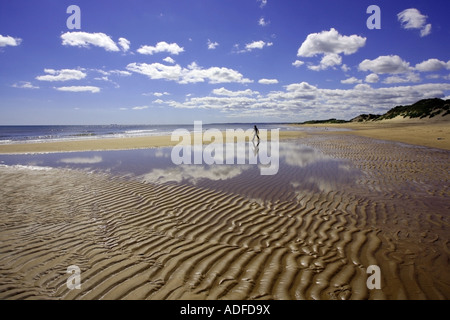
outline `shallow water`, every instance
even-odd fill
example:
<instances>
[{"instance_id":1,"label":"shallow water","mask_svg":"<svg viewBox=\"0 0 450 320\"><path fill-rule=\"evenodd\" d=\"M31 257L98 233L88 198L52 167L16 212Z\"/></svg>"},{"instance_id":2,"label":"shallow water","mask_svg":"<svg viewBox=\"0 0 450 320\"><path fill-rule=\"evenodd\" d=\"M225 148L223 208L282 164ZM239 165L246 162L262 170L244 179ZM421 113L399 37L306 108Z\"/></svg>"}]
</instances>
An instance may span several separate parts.
<instances>
[{"instance_id":1,"label":"shallow water","mask_svg":"<svg viewBox=\"0 0 450 320\"><path fill-rule=\"evenodd\" d=\"M223 146L224 164L206 164L204 158L201 164L174 164L171 158L172 148L158 148L130 150L74 152L18 155L0 155L0 164L11 166L26 166L38 169L43 167L72 169L107 173L117 176L125 177L149 183L178 183L194 185L211 189L241 194L262 200L289 199L304 191L312 192L338 190L354 183L361 172L351 166L349 161L328 156L316 149L291 141L280 143L278 153L267 152L265 144L257 145L250 143L244 147L237 147L231 160L226 157L227 145ZM273 167L272 174L264 176L262 168ZM269 193L261 191L270 189L271 186L274 190ZM249 160L252 156L256 159L253 163ZM195 159L192 154L191 163ZM263 150L264 155L258 154Z\"/></svg>"}]
</instances>

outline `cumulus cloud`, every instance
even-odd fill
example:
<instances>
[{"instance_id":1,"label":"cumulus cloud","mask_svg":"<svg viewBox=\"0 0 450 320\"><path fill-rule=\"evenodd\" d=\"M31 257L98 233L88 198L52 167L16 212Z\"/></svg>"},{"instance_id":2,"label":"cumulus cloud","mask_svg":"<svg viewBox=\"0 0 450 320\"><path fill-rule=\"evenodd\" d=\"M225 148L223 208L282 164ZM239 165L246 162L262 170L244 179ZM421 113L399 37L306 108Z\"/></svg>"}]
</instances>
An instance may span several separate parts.
<instances>
[{"instance_id":1,"label":"cumulus cloud","mask_svg":"<svg viewBox=\"0 0 450 320\"><path fill-rule=\"evenodd\" d=\"M332 54L327 54L323 56L319 64L320 65L312 65L308 66L309 69L314 71L318 71L327 69L331 67L334 67L341 64L342 62L342 57L337 54L331 53Z\"/></svg>"},{"instance_id":2,"label":"cumulus cloud","mask_svg":"<svg viewBox=\"0 0 450 320\"><path fill-rule=\"evenodd\" d=\"M341 83L346 84L352 84L361 83L362 81L363 80L358 79L355 77L350 77L350 78L343 80L341 80Z\"/></svg>"},{"instance_id":3,"label":"cumulus cloud","mask_svg":"<svg viewBox=\"0 0 450 320\"><path fill-rule=\"evenodd\" d=\"M162 60L168 63L174 64L175 62L176 61L172 58L168 56L169 57L167 57Z\"/></svg>"},{"instance_id":4,"label":"cumulus cloud","mask_svg":"<svg viewBox=\"0 0 450 320\"><path fill-rule=\"evenodd\" d=\"M93 86L67 86L63 87L56 87L55 89L59 91L76 92L87 92L96 93L100 92L100 88Z\"/></svg>"},{"instance_id":5,"label":"cumulus cloud","mask_svg":"<svg viewBox=\"0 0 450 320\"><path fill-rule=\"evenodd\" d=\"M379 77L376 73L372 73L372 74L367 75L365 79L365 82L370 83L375 83L379 81Z\"/></svg>"},{"instance_id":6,"label":"cumulus cloud","mask_svg":"<svg viewBox=\"0 0 450 320\"><path fill-rule=\"evenodd\" d=\"M18 82L20 83L16 83L11 86L15 88L34 89L39 89L39 87L37 86L35 86L29 82Z\"/></svg>"},{"instance_id":7,"label":"cumulus cloud","mask_svg":"<svg viewBox=\"0 0 450 320\"><path fill-rule=\"evenodd\" d=\"M378 74L388 74L386 73L394 74L403 73L407 72L411 70L409 63L403 60L397 55L391 55L387 56L380 56L373 60L366 59L359 64L359 70L364 71L371 71Z\"/></svg>"},{"instance_id":8,"label":"cumulus cloud","mask_svg":"<svg viewBox=\"0 0 450 320\"><path fill-rule=\"evenodd\" d=\"M403 29L419 29L420 31L421 37L428 36L431 32L431 24L426 24L427 16L422 14L418 9L414 8L408 8L397 14L398 20L401 24Z\"/></svg>"},{"instance_id":9,"label":"cumulus cloud","mask_svg":"<svg viewBox=\"0 0 450 320\"><path fill-rule=\"evenodd\" d=\"M154 92L153 95L159 97L163 96L164 95L171 95L167 92Z\"/></svg>"},{"instance_id":10,"label":"cumulus cloud","mask_svg":"<svg viewBox=\"0 0 450 320\"><path fill-rule=\"evenodd\" d=\"M341 67L341 70L345 72L347 72L352 68L349 67L345 64L344 63Z\"/></svg>"},{"instance_id":11,"label":"cumulus cloud","mask_svg":"<svg viewBox=\"0 0 450 320\"><path fill-rule=\"evenodd\" d=\"M358 51L358 49L364 46L366 42L366 38L357 35L343 36L338 31L332 28L328 31L323 31L319 33L313 33L308 35L306 39L298 49L297 56L302 57L312 57L318 54L340 54L342 53L346 55L352 54Z\"/></svg>"},{"instance_id":12,"label":"cumulus cloud","mask_svg":"<svg viewBox=\"0 0 450 320\"><path fill-rule=\"evenodd\" d=\"M71 69L53 70L55 69L44 69L44 72L48 74L40 76L35 77L37 80L44 81L52 81L50 82L57 81L81 80L86 77L86 73L83 72L79 70Z\"/></svg>"},{"instance_id":13,"label":"cumulus cloud","mask_svg":"<svg viewBox=\"0 0 450 320\"><path fill-rule=\"evenodd\" d=\"M303 61L299 60L295 60L292 64L293 66L298 67L302 66L304 63Z\"/></svg>"},{"instance_id":14,"label":"cumulus cloud","mask_svg":"<svg viewBox=\"0 0 450 320\"><path fill-rule=\"evenodd\" d=\"M130 41L124 38L119 38L118 42L120 47L121 47L124 52L127 52L130 48Z\"/></svg>"},{"instance_id":15,"label":"cumulus cloud","mask_svg":"<svg viewBox=\"0 0 450 320\"><path fill-rule=\"evenodd\" d=\"M212 42L209 38L207 44L209 50L213 50L217 48L216 47L220 44L217 42Z\"/></svg>"},{"instance_id":16,"label":"cumulus cloud","mask_svg":"<svg viewBox=\"0 0 450 320\"><path fill-rule=\"evenodd\" d=\"M156 43L156 46L151 46L145 45L140 47L137 51L138 53L146 55L152 55L156 53L165 52L167 52L174 55L178 55L179 53L184 52L184 48L175 43L170 43L170 44L164 41Z\"/></svg>"},{"instance_id":17,"label":"cumulus cloud","mask_svg":"<svg viewBox=\"0 0 450 320\"><path fill-rule=\"evenodd\" d=\"M19 38L15 38L10 36L6 36L0 35L0 47L13 46L19 46L22 41L23 40Z\"/></svg>"},{"instance_id":18,"label":"cumulus cloud","mask_svg":"<svg viewBox=\"0 0 450 320\"><path fill-rule=\"evenodd\" d=\"M241 91L232 91L228 90L223 87L222 88L216 89L215 89L211 92L216 95L223 96L235 97L240 96L250 96L259 94L259 92L257 91L253 91L249 89L248 89Z\"/></svg>"},{"instance_id":19,"label":"cumulus cloud","mask_svg":"<svg viewBox=\"0 0 450 320\"><path fill-rule=\"evenodd\" d=\"M262 49L267 46L271 46L274 44L271 42L267 42L260 40L259 41L255 41L247 44L245 46L245 51L251 51L255 49Z\"/></svg>"},{"instance_id":20,"label":"cumulus cloud","mask_svg":"<svg viewBox=\"0 0 450 320\"><path fill-rule=\"evenodd\" d=\"M115 52L120 51L119 47L116 44L109 36L103 33L91 33L78 31L76 32L67 32L61 35L62 43L65 46L88 47L91 45L103 48L107 51L111 51Z\"/></svg>"},{"instance_id":21,"label":"cumulus cloud","mask_svg":"<svg viewBox=\"0 0 450 320\"><path fill-rule=\"evenodd\" d=\"M315 33L309 34L297 51L297 56L302 57L313 57L317 55L324 55L318 65L313 65L307 66L311 70L318 71L327 69L342 64L342 58L340 54L350 55L358 51L358 49L364 46L366 41L366 38L355 35L346 36L341 35L336 29L332 28L328 31L323 31L319 33Z\"/></svg>"},{"instance_id":22,"label":"cumulus cloud","mask_svg":"<svg viewBox=\"0 0 450 320\"><path fill-rule=\"evenodd\" d=\"M419 71L426 72L437 71L443 69L443 68L450 69L450 61L447 62L441 61L437 59L432 58L417 64L416 63L415 69Z\"/></svg>"},{"instance_id":23,"label":"cumulus cloud","mask_svg":"<svg viewBox=\"0 0 450 320\"><path fill-rule=\"evenodd\" d=\"M390 84L397 83L403 83L418 82L421 80L419 75L414 73L409 73L401 76L397 75L388 77L382 82L384 83Z\"/></svg>"},{"instance_id":24,"label":"cumulus cloud","mask_svg":"<svg viewBox=\"0 0 450 320\"><path fill-rule=\"evenodd\" d=\"M145 75L152 79L161 79L175 81L182 84L203 82L207 81L210 83L229 83L233 82L240 83L249 83L254 81L244 78L242 74L235 70L223 67L212 67L204 69L195 63L190 64L187 68L182 67L178 65L169 66L158 63L146 64L148 63L131 63L126 66L127 70Z\"/></svg>"},{"instance_id":25,"label":"cumulus cloud","mask_svg":"<svg viewBox=\"0 0 450 320\"><path fill-rule=\"evenodd\" d=\"M302 120L319 119L326 119L333 117L343 119L350 119L362 113L382 113L397 105L404 105L416 102L421 99L447 96L450 89L450 83L435 83L374 88L368 84L358 83L353 88L345 89L324 89L305 82L286 85L283 90L270 92L266 94L249 95L245 96L241 95L190 97L182 101L167 100L162 103L167 106L175 108L208 109L220 110L230 117L254 117L256 110L259 116L277 118L281 120L294 119Z\"/></svg>"},{"instance_id":26,"label":"cumulus cloud","mask_svg":"<svg viewBox=\"0 0 450 320\"><path fill-rule=\"evenodd\" d=\"M131 108L133 109L131 110L142 110L150 108L147 106L136 106Z\"/></svg>"},{"instance_id":27,"label":"cumulus cloud","mask_svg":"<svg viewBox=\"0 0 450 320\"><path fill-rule=\"evenodd\" d=\"M122 70L116 70L118 69L106 71L101 69L92 69L92 70L102 74L102 75L107 76L111 75L126 76L130 76L131 74L131 72Z\"/></svg>"},{"instance_id":28,"label":"cumulus cloud","mask_svg":"<svg viewBox=\"0 0 450 320\"><path fill-rule=\"evenodd\" d=\"M263 79L258 80L258 83L263 84L277 84L278 82L278 80L276 79L267 79L263 78Z\"/></svg>"}]
</instances>

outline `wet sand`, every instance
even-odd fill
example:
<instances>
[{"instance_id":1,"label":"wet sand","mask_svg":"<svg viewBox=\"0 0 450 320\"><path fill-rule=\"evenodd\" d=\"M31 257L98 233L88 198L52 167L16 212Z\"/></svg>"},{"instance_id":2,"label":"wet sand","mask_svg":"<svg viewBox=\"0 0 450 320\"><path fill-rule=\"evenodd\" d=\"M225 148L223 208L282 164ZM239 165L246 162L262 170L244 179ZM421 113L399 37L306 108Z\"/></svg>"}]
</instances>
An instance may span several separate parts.
<instances>
[{"instance_id":1,"label":"wet sand","mask_svg":"<svg viewBox=\"0 0 450 320\"><path fill-rule=\"evenodd\" d=\"M153 180L147 175L129 178L69 169L41 169L29 167L0 167L2 186L0 193L0 299L314 299L450 299L449 245L450 207L450 155L449 151L384 142L345 133L306 136L299 140L313 151L300 150L283 158L293 165L272 178L269 183L253 183L249 176L237 176L233 179L191 184L181 182ZM81 289L69 290L66 284L68 277L66 270L72 264L81 268ZM381 271L381 289L369 289L367 269L370 265L378 265ZM351 180L336 180L334 174L337 170L349 174L355 170L360 173ZM340 162L322 161L321 167L315 167L317 160L312 160L315 152Z\"/></svg>"},{"instance_id":2,"label":"wet sand","mask_svg":"<svg viewBox=\"0 0 450 320\"><path fill-rule=\"evenodd\" d=\"M176 141L172 141L170 136L155 136L139 137L117 138L91 139L51 142L27 143L23 143L0 145L0 154L34 153L55 152L67 152L103 150L122 150L150 148L173 146L180 144L192 144L196 141L201 141L201 136L200 139L191 133L191 137L185 136ZM279 136L280 139L291 139L306 136L306 133L301 131L280 131ZM271 139L271 132L269 129L267 133L267 138ZM240 138L244 138L244 134L235 135ZM210 141L204 141L205 145ZM225 142L225 135L223 139Z\"/></svg>"}]
</instances>

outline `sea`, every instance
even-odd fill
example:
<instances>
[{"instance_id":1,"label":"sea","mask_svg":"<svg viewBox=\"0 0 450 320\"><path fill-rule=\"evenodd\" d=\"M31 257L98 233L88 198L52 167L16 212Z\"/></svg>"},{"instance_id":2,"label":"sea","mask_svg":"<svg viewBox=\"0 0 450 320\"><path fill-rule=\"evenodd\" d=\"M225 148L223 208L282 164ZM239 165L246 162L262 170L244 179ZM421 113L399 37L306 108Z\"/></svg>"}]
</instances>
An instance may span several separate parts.
<instances>
[{"instance_id":1,"label":"sea","mask_svg":"<svg viewBox=\"0 0 450 320\"><path fill-rule=\"evenodd\" d=\"M105 125L30 125L8 126L0 126L0 144L33 143L78 140L129 137L156 136L171 135L176 129L185 129L191 132L197 132L200 127L193 124L150 125L119 125L115 124ZM221 123L219 124L202 124L200 129L203 131L210 129L226 130L227 129L241 129L245 130L254 128L255 123ZM280 131L295 130L310 131L315 128L305 128L295 127L285 123L256 123L258 129L280 129Z\"/></svg>"}]
</instances>

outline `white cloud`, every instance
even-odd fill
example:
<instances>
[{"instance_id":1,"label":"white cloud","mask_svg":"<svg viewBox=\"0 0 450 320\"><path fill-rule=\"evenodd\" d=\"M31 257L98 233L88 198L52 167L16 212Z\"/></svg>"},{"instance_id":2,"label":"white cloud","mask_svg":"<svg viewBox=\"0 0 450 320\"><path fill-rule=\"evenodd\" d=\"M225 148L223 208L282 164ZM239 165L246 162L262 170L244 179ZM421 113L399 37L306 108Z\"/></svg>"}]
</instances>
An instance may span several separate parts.
<instances>
[{"instance_id":1,"label":"white cloud","mask_svg":"<svg viewBox=\"0 0 450 320\"><path fill-rule=\"evenodd\" d=\"M264 17L261 17L258 21L258 25L263 26L267 26L270 22L265 20Z\"/></svg>"},{"instance_id":2,"label":"white cloud","mask_svg":"<svg viewBox=\"0 0 450 320\"><path fill-rule=\"evenodd\" d=\"M427 24L424 28L421 29L420 33L421 37L423 37L429 35L431 32L432 26L431 24Z\"/></svg>"},{"instance_id":3,"label":"white cloud","mask_svg":"<svg viewBox=\"0 0 450 320\"><path fill-rule=\"evenodd\" d=\"M171 95L167 92L161 92L163 93L159 92L154 92L153 95L159 97L163 96L164 95Z\"/></svg>"},{"instance_id":4,"label":"white cloud","mask_svg":"<svg viewBox=\"0 0 450 320\"><path fill-rule=\"evenodd\" d=\"M59 91L76 92L87 92L96 93L100 92L100 88L93 86L67 86L63 87L55 87L55 89Z\"/></svg>"},{"instance_id":5,"label":"white cloud","mask_svg":"<svg viewBox=\"0 0 450 320\"><path fill-rule=\"evenodd\" d=\"M450 61L447 62L441 61L437 59L432 58L422 62L418 64L416 64L415 69L419 71L425 72L436 71L443 69L443 68L450 69Z\"/></svg>"},{"instance_id":6,"label":"white cloud","mask_svg":"<svg viewBox=\"0 0 450 320\"><path fill-rule=\"evenodd\" d=\"M297 60L293 62L292 65L296 67L299 67L303 65L304 63L304 62L300 60Z\"/></svg>"},{"instance_id":7,"label":"white cloud","mask_svg":"<svg viewBox=\"0 0 450 320\"><path fill-rule=\"evenodd\" d=\"M156 43L156 46L151 46L145 45L140 47L137 51L138 53L148 55L152 55L156 53L165 52L167 52L174 55L178 55L179 53L184 52L184 48L175 43L170 44L164 41Z\"/></svg>"},{"instance_id":8,"label":"white cloud","mask_svg":"<svg viewBox=\"0 0 450 320\"><path fill-rule=\"evenodd\" d=\"M9 36L4 36L0 35L0 47L13 46L19 46L22 41L22 39Z\"/></svg>"},{"instance_id":9,"label":"white cloud","mask_svg":"<svg viewBox=\"0 0 450 320\"><path fill-rule=\"evenodd\" d=\"M344 63L341 67L342 71L347 72L352 68L349 67L345 64Z\"/></svg>"},{"instance_id":10,"label":"white cloud","mask_svg":"<svg viewBox=\"0 0 450 320\"><path fill-rule=\"evenodd\" d=\"M67 46L88 47L91 45L96 46L103 48L107 51L120 51L119 47L116 44L109 36L103 33L91 33L83 32L77 31L79 32L67 32L61 35L62 44Z\"/></svg>"},{"instance_id":11,"label":"white cloud","mask_svg":"<svg viewBox=\"0 0 450 320\"><path fill-rule=\"evenodd\" d=\"M356 77L352 77L344 80L339 81L344 84L351 84L360 83L363 81L359 79L357 79Z\"/></svg>"},{"instance_id":12,"label":"white cloud","mask_svg":"<svg viewBox=\"0 0 450 320\"><path fill-rule=\"evenodd\" d=\"M212 41L208 39L207 45L209 50L212 50L216 48L219 44L218 42L212 42Z\"/></svg>"},{"instance_id":13,"label":"white cloud","mask_svg":"<svg viewBox=\"0 0 450 320\"><path fill-rule=\"evenodd\" d=\"M102 75L106 76L113 75L126 76L130 76L131 74L131 72L122 70L111 70L107 71L100 69L90 69L92 70L102 74Z\"/></svg>"},{"instance_id":14,"label":"white cloud","mask_svg":"<svg viewBox=\"0 0 450 320\"><path fill-rule=\"evenodd\" d=\"M42 81L63 81L76 80L80 80L86 77L86 73L83 72L79 70L71 69L53 70L55 69L44 69L44 72L48 74L47 75L37 76L36 79Z\"/></svg>"},{"instance_id":15,"label":"white cloud","mask_svg":"<svg viewBox=\"0 0 450 320\"><path fill-rule=\"evenodd\" d=\"M142 110L150 108L147 106L135 106L137 107L133 107L130 109L135 110Z\"/></svg>"},{"instance_id":16,"label":"white cloud","mask_svg":"<svg viewBox=\"0 0 450 320\"><path fill-rule=\"evenodd\" d=\"M124 38L119 38L118 42L120 46L121 46L123 51L126 52L130 49L130 41Z\"/></svg>"},{"instance_id":17,"label":"white cloud","mask_svg":"<svg viewBox=\"0 0 450 320\"><path fill-rule=\"evenodd\" d=\"M319 33L310 33L297 51L297 56L302 57L313 57L317 55L324 55L318 65L312 65L308 66L309 70L319 71L334 67L342 64L342 58L340 54L350 55L356 52L360 48L364 46L367 39L358 35L342 36L338 31L332 28L328 31L323 31ZM341 67L344 70L348 70L347 65Z\"/></svg>"},{"instance_id":18,"label":"white cloud","mask_svg":"<svg viewBox=\"0 0 450 320\"><path fill-rule=\"evenodd\" d=\"M175 62L176 61L172 58L168 56L169 57L167 57L162 60L168 63L174 64Z\"/></svg>"},{"instance_id":19,"label":"white cloud","mask_svg":"<svg viewBox=\"0 0 450 320\"><path fill-rule=\"evenodd\" d=\"M148 63L131 63L127 65L127 70L145 75L152 79L161 79L175 81L181 84L203 82L207 81L210 83L229 83L233 82L240 83L249 83L253 81L243 77L242 74L235 70L223 67L212 67L205 69L201 68L195 63L190 64L187 68L184 68L179 65L169 66L158 63L146 64Z\"/></svg>"},{"instance_id":20,"label":"white cloud","mask_svg":"<svg viewBox=\"0 0 450 320\"><path fill-rule=\"evenodd\" d=\"M256 1L261 2L260 7L263 8L266 4L267 6L267 0L258 0Z\"/></svg>"},{"instance_id":21,"label":"white cloud","mask_svg":"<svg viewBox=\"0 0 450 320\"><path fill-rule=\"evenodd\" d=\"M248 89L241 91L232 91L228 90L223 87L221 87L223 88L215 89L211 92L216 95L233 97L242 96L250 96L259 94L259 92L257 91L253 91L249 89Z\"/></svg>"},{"instance_id":22,"label":"white cloud","mask_svg":"<svg viewBox=\"0 0 450 320\"><path fill-rule=\"evenodd\" d=\"M276 79L268 79L262 78L264 79L260 79L258 82L258 83L263 84L277 84L278 82L278 80Z\"/></svg>"},{"instance_id":23,"label":"white cloud","mask_svg":"<svg viewBox=\"0 0 450 320\"><path fill-rule=\"evenodd\" d=\"M245 51L251 51L255 49L262 49L266 46L271 46L274 44L271 42L267 42L260 40L259 41L255 41L247 44L245 46Z\"/></svg>"},{"instance_id":24,"label":"white cloud","mask_svg":"<svg viewBox=\"0 0 450 320\"><path fill-rule=\"evenodd\" d=\"M109 74L123 76L130 76L131 74L130 72L122 70L111 70L110 69Z\"/></svg>"},{"instance_id":25,"label":"white cloud","mask_svg":"<svg viewBox=\"0 0 450 320\"><path fill-rule=\"evenodd\" d=\"M397 105L404 105L413 103L421 99L447 96L450 89L450 83L435 83L374 88L367 84L360 83L349 89L324 89L323 89L304 82L287 85L284 90L270 92L264 95L260 94L249 96L238 95L234 96L221 96L189 97L180 102L172 100L162 102L165 106L176 108L203 109L211 109L220 110L227 117L252 118L257 110L259 116L275 119L294 121L293 119L303 120L318 119L326 119L333 117L343 119L350 119L362 113L383 113Z\"/></svg>"},{"instance_id":26,"label":"white cloud","mask_svg":"<svg viewBox=\"0 0 450 320\"><path fill-rule=\"evenodd\" d=\"M401 76L395 75L397 76L391 76L386 78L383 82L384 83L390 84L395 83L403 83L418 82L421 80L419 75L418 75L414 73L408 73L408 74Z\"/></svg>"},{"instance_id":27,"label":"white cloud","mask_svg":"<svg viewBox=\"0 0 450 320\"><path fill-rule=\"evenodd\" d=\"M308 66L309 69L314 71L318 71L327 69L331 67L333 67L342 63L342 57L337 54L331 53L332 54L327 54L323 56L321 60L319 65L316 65Z\"/></svg>"},{"instance_id":28,"label":"white cloud","mask_svg":"<svg viewBox=\"0 0 450 320\"><path fill-rule=\"evenodd\" d=\"M357 35L343 36L338 31L332 28L328 31L323 31L319 33L313 33L308 35L306 39L298 49L297 56L306 57L312 57L318 54L340 54L342 53L346 55L352 54L365 45L366 39Z\"/></svg>"},{"instance_id":29,"label":"white cloud","mask_svg":"<svg viewBox=\"0 0 450 320\"><path fill-rule=\"evenodd\" d=\"M11 86L15 88L34 89L39 89L39 87L37 86L32 85L30 82L18 82L20 83L16 83Z\"/></svg>"},{"instance_id":30,"label":"white cloud","mask_svg":"<svg viewBox=\"0 0 450 320\"><path fill-rule=\"evenodd\" d=\"M365 82L370 83L375 83L379 81L379 77L376 73L372 73L372 74L367 75L365 79Z\"/></svg>"},{"instance_id":31,"label":"white cloud","mask_svg":"<svg viewBox=\"0 0 450 320\"><path fill-rule=\"evenodd\" d=\"M409 63L403 60L397 55L391 55L389 56L380 56L373 60L366 59L359 64L359 70L364 71L371 71L375 73L381 74L385 74L389 73L394 74L403 73L407 72L411 70Z\"/></svg>"},{"instance_id":32,"label":"white cloud","mask_svg":"<svg viewBox=\"0 0 450 320\"><path fill-rule=\"evenodd\" d=\"M403 29L421 29L421 37L428 36L431 32L431 24L426 24L427 15L422 15L418 9L414 8L408 8L397 14L398 19L401 23Z\"/></svg>"}]
</instances>

